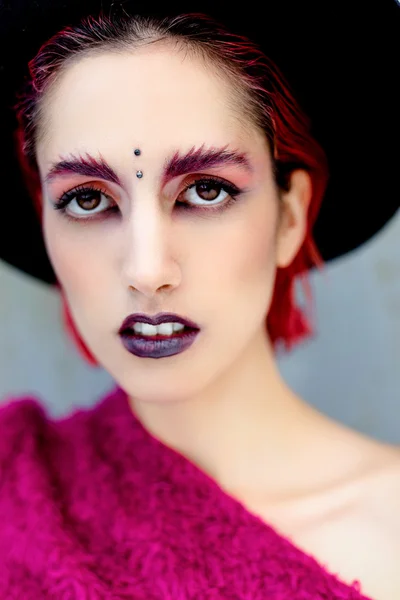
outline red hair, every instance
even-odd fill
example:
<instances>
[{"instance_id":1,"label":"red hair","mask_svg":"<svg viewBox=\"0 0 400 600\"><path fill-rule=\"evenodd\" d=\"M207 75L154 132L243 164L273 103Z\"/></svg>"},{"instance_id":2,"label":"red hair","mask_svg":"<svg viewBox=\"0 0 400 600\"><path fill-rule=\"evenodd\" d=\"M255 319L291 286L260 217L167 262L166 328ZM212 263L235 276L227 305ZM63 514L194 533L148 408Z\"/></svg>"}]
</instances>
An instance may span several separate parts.
<instances>
[{"instance_id":1,"label":"red hair","mask_svg":"<svg viewBox=\"0 0 400 600\"><path fill-rule=\"evenodd\" d=\"M44 44L29 64L30 77L16 105L19 126L17 132L17 150L27 186L39 215L41 215L41 188L35 154L35 147L39 130L41 101L45 93L71 58L100 49L135 47L136 42L175 41L211 60L224 77L233 83L236 102L249 124L262 129L269 143L276 182L280 189L287 189L291 172L298 168L309 172L312 184L312 195L308 211L307 229L304 241L295 258L289 266L277 270L274 290L266 325L270 339L275 347L281 341L287 350L314 332L308 315L295 302L295 278L301 277L309 308L312 308L312 295L307 273L313 267L322 267L323 261L313 240L312 231L327 185L328 171L325 153L310 133L310 122L295 99L288 84L279 69L248 39L230 32L221 25L205 15L195 14L160 19L130 16L125 12L122 17L89 17L74 27L67 27ZM80 353L89 364L98 364L77 331L61 288L64 326Z\"/></svg>"}]
</instances>

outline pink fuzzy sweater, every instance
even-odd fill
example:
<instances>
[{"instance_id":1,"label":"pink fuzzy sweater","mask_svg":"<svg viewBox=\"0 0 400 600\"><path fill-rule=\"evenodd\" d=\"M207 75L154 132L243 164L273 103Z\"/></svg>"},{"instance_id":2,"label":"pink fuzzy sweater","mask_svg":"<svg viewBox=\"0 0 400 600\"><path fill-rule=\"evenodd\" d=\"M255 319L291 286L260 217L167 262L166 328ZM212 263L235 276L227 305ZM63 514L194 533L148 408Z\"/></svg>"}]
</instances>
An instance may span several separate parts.
<instances>
[{"instance_id":1,"label":"pink fuzzy sweater","mask_svg":"<svg viewBox=\"0 0 400 600\"><path fill-rule=\"evenodd\" d=\"M106 395L94 408L78 411L63 420L49 419L36 397L17 398L0 409L0 598L8 600L97 600L101 599L168 600L364 600L357 582L351 587L345 584L227 494L208 476L187 459L153 437L131 412L125 393L118 387Z\"/></svg>"}]
</instances>

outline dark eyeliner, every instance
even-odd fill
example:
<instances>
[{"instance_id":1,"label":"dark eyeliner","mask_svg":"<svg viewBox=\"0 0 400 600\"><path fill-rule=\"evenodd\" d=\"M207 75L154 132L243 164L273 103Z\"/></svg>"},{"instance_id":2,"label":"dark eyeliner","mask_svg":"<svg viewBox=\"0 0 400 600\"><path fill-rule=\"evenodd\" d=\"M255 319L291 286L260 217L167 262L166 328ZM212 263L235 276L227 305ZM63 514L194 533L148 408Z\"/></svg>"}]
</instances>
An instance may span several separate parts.
<instances>
[{"instance_id":1,"label":"dark eyeliner","mask_svg":"<svg viewBox=\"0 0 400 600\"><path fill-rule=\"evenodd\" d=\"M201 205L196 205L176 200L177 207L185 211L200 212L212 214L214 212L222 211L236 201L236 197L243 193L238 187L220 178L213 176L204 176L194 180L187 184L179 194L178 198L191 188L203 183L215 184L228 193L229 199L219 204L207 206L207 204ZM119 212L119 207L115 204L104 210L94 214L97 216L90 216L92 212L88 211L88 216L83 216L77 217L73 216L66 211L68 205L81 194L90 194L90 192L98 192L104 195L108 200L113 201L106 190L98 186L81 184L63 193L57 200L53 202L53 208L61 212L69 220L75 222L80 221L84 222L95 221L102 218L103 215L110 212Z\"/></svg>"},{"instance_id":2,"label":"dark eyeliner","mask_svg":"<svg viewBox=\"0 0 400 600\"><path fill-rule=\"evenodd\" d=\"M54 209L63 211L67 207L69 203L81 193L95 192L99 192L108 198L109 200L110 198L106 190L100 187L88 185L79 185L74 188L63 193L53 204ZM106 212L105 210L101 212Z\"/></svg>"},{"instance_id":3,"label":"dark eyeliner","mask_svg":"<svg viewBox=\"0 0 400 600\"><path fill-rule=\"evenodd\" d=\"M235 202L238 196L244 192L235 185L215 176L205 176L197 179L186 185L179 195L183 194L188 190L202 183L207 183L216 184L229 194L229 199L226 201L218 204L207 206L207 204L199 205L189 204L191 203L177 201L176 203L179 207L181 209L189 211L206 212L210 213L222 211Z\"/></svg>"}]
</instances>

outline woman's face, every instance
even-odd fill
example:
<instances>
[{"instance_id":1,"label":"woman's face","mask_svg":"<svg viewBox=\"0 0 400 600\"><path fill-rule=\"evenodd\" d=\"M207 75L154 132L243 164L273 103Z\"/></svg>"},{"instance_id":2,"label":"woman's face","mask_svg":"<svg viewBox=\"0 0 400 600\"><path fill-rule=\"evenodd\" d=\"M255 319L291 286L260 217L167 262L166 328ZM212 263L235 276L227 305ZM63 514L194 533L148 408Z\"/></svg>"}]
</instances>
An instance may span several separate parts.
<instances>
[{"instance_id":1,"label":"woman's face","mask_svg":"<svg viewBox=\"0 0 400 600\"><path fill-rule=\"evenodd\" d=\"M100 363L128 393L144 400L182 399L195 395L250 356L266 340L266 318L273 291L276 268L288 264L296 254L304 235L306 208L301 180L297 190L280 199L273 179L269 149L265 137L232 111L230 86L200 62L166 46L156 46L124 54L108 53L83 59L66 69L44 106L45 130L36 150L43 188L43 228L48 253L80 334ZM126 350L118 334L122 321L135 311L152 315L161 312L172 312L195 321L201 330L194 343L185 352L160 359L137 357ZM233 152L238 159L212 164L199 160L175 160L189 153L199 159L211 151ZM65 214L52 207L63 194L80 186L80 197L72 193ZM185 191L189 184L212 177L221 182L193 186ZM279 208L281 202L293 209L278 222ZM51 170L58 161L76 161ZM97 192L81 192L89 185ZM102 168L95 168L95 161L102 162Z\"/></svg>"}]
</instances>

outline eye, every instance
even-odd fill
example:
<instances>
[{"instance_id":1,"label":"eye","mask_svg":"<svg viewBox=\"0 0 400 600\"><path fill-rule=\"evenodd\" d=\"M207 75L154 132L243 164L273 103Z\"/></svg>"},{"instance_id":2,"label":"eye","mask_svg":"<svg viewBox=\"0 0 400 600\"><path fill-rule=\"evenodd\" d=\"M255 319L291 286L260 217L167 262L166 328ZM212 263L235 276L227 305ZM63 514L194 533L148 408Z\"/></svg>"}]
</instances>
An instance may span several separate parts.
<instances>
[{"instance_id":1,"label":"eye","mask_svg":"<svg viewBox=\"0 0 400 600\"><path fill-rule=\"evenodd\" d=\"M230 196L234 199L240 192L240 190L231 184L215 178L203 178L197 180L186 187L180 195L179 198L179 202L181 202L180 198L184 196L187 203L197 206L208 206L223 203L226 198Z\"/></svg>"},{"instance_id":2,"label":"eye","mask_svg":"<svg viewBox=\"0 0 400 600\"><path fill-rule=\"evenodd\" d=\"M105 189L86 184L65 192L54 204L54 209L59 210L67 218L77 221L86 221L91 219L94 214L119 212L119 207L113 200ZM227 207L243 192L235 186L225 181L212 177L202 178L191 182L184 189L177 198L176 204L185 209L192 209L201 208L217 205L222 208ZM218 210L215 208L210 210Z\"/></svg>"},{"instance_id":3,"label":"eye","mask_svg":"<svg viewBox=\"0 0 400 600\"><path fill-rule=\"evenodd\" d=\"M61 211L78 218L84 217L85 215L105 212L110 209L110 205L111 199L105 190L89 186L80 186L63 194L59 200L55 203L54 208ZM75 210L70 210L72 205ZM68 211L66 209L68 205Z\"/></svg>"}]
</instances>

